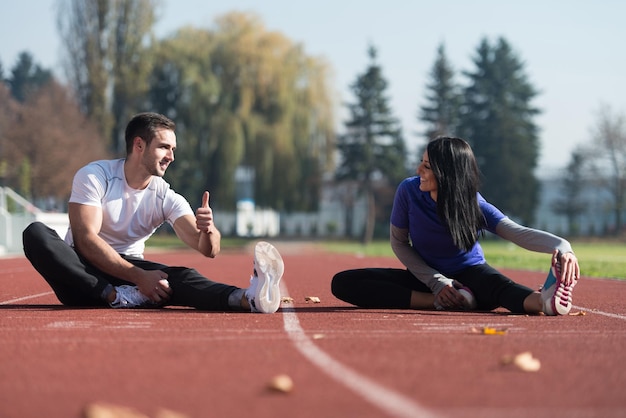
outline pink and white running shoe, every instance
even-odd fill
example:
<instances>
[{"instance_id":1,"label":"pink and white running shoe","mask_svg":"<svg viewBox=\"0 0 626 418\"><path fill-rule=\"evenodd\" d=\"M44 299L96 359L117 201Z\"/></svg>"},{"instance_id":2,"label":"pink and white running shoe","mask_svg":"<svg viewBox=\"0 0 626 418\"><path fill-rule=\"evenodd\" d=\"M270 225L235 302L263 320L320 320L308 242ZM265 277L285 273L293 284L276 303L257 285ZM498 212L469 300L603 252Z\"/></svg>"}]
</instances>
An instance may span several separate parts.
<instances>
[{"instance_id":1,"label":"pink and white running shoe","mask_svg":"<svg viewBox=\"0 0 626 418\"><path fill-rule=\"evenodd\" d=\"M543 312L547 315L553 316L558 315L566 315L570 312L572 305L572 294L576 281L570 285L565 285L561 278L561 259L562 253L559 251L552 257L551 268L548 276L541 290L541 297L543 301Z\"/></svg>"}]
</instances>

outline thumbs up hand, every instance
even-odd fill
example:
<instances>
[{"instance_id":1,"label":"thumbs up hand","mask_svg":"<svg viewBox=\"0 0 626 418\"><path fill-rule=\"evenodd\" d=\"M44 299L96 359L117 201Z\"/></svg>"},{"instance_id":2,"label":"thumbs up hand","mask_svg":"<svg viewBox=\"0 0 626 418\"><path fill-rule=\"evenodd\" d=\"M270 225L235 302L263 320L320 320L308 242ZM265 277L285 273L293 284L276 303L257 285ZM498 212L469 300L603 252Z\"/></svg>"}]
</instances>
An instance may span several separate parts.
<instances>
[{"instance_id":1,"label":"thumbs up hand","mask_svg":"<svg viewBox=\"0 0 626 418\"><path fill-rule=\"evenodd\" d=\"M196 225L198 229L203 232L208 233L212 231L214 227L212 210L209 205L209 198L210 196L208 191L205 191L202 198L202 203L201 207L196 210Z\"/></svg>"}]
</instances>

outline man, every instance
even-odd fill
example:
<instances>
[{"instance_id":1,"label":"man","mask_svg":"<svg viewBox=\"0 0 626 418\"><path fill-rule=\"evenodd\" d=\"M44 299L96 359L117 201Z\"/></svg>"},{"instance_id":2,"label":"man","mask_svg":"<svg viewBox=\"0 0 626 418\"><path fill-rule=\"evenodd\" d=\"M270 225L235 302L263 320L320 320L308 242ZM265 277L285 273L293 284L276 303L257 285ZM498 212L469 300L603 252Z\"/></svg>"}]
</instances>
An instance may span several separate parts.
<instances>
[{"instance_id":1,"label":"man","mask_svg":"<svg viewBox=\"0 0 626 418\"><path fill-rule=\"evenodd\" d=\"M68 211L70 227L64 241L51 229L39 222L29 225L23 233L24 253L31 263L50 285L61 302L69 306L109 306L115 308L153 307L166 305L187 306L204 310L248 310L266 313L276 312L280 304L279 283L284 271L284 264L277 249L267 242L258 242L254 252L254 269L248 290L212 281L190 268L169 266L144 260L143 253L146 241L162 223L169 222L182 242L207 257L214 258L220 251L221 234L215 225L208 192L204 192L201 207L194 213L186 199L172 190L162 177L173 160L176 147L175 123L163 115L152 113L140 113L127 124L125 135L127 156L123 159L95 161L80 169L74 177Z\"/></svg>"}]
</instances>

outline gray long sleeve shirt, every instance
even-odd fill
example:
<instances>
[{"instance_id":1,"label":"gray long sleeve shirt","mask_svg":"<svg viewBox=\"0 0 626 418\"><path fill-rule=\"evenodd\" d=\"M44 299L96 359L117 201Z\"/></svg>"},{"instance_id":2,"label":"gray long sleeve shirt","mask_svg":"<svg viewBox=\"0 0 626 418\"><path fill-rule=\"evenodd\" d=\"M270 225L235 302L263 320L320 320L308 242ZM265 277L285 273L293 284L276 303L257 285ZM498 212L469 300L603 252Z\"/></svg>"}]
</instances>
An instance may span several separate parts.
<instances>
[{"instance_id":1,"label":"gray long sleeve shirt","mask_svg":"<svg viewBox=\"0 0 626 418\"><path fill-rule=\"evenodd\" d=\"M446 286L452 284L453 279L447 277L428 265L411 245L409 238L409 230L390 225L390 239L393 252L406 268L416 277L428 286L435 295ZM508 218L504 218L496 225L496 235L528 250L537 252L550 253L557 249L564 253L573 252L570 244L567 240L550 233L520 225Z\"/></svg>"}]
</instances>

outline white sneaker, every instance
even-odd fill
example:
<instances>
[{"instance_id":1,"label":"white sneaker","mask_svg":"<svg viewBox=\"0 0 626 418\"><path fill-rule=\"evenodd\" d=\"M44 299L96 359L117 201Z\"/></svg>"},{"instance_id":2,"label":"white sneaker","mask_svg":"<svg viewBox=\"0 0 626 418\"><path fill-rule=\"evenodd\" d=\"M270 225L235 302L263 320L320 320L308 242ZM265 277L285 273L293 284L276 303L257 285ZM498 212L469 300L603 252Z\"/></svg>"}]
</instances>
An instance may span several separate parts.
<instances>
[{"instance_id":1,"label":"white sneaker","mask_svg":"<svg viewBox=\"0 0 626 418\"><path fill-rule=\"evenodd\" d=\"M281 296L279 286L280 281L284 272L284 264L281 256L278 251L273 245L263 241L256 244L254 252L254 273L250 281L250 287L246 290L245 295L251 307L251 312L273 313L277 311L281 302Z\"/></svg>"},{"instance_id":2,"label":"white sneaker","mask_svg":"<svg viewBox=\"0 0 626 418\"><path fill-rule=\"evenodd\" d=\"M464 286L459 289L457 289L465 299L465 307L464 305L465 310L473 310L477 308L477 302L475 297L472 291L467 287Z\"/></svg>"},{"instance_id":3,"label":"white sneaker","mask_svg":"<svg viewBox=\"0 0 626 418\"><path fill-rule=\"evenodd\" d=\"M115 286L116 294L116 300L109 305L113 308L131 308L148 306L153 304L151 300L140 292L136 286L127 285Z\"/></svg>"},{"instance_id":4,"label":"white sneaker","mask_svg":"<svg viewBox=\"0 0 626 418\"><path fill-rule=\"evenodd\" d=\"M575 282L567 287L561 280L561 254L559 251L556 256L552 258L552 263L550 271L541 291L541 297L543 301L543 312L547 315L553 316L558 315L567 315L571 309L572 305L572 295Z\"/></svg>"}]
</instances>

